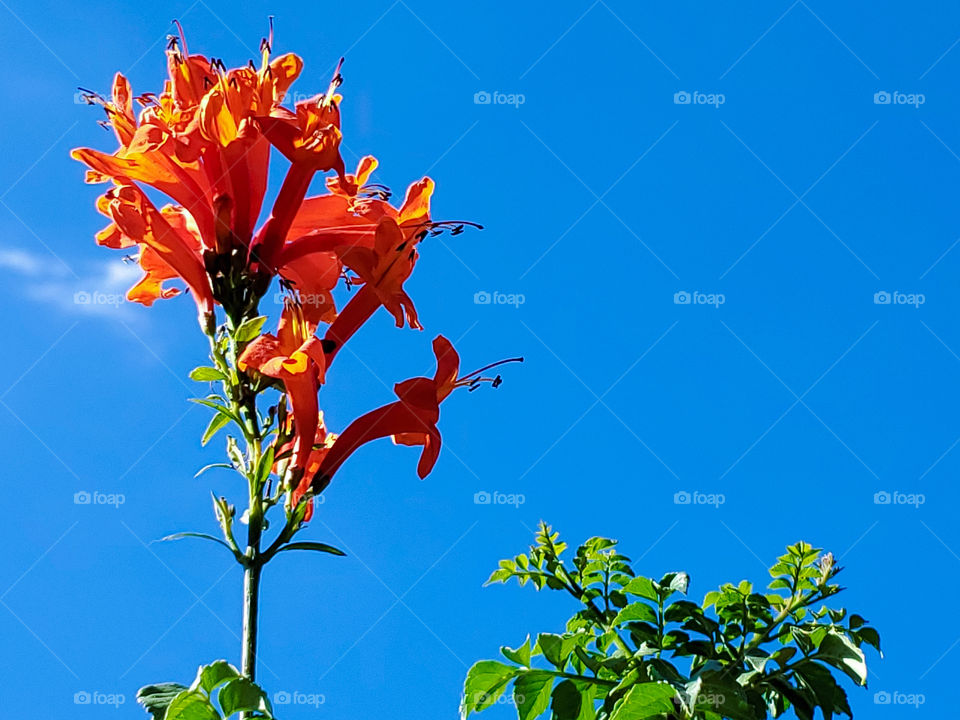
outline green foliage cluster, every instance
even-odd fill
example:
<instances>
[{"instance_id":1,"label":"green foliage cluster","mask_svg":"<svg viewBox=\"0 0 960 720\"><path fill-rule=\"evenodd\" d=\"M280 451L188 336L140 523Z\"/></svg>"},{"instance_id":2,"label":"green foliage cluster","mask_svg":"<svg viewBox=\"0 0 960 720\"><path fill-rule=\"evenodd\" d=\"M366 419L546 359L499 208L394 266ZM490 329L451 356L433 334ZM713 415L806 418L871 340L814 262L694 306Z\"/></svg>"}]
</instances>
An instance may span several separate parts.
<instances>
[{"instance_id":1,"label":"green foliage cluster","mask_svg":"<svg viewBox=\"0 0 960 720\"><path fill-rule=\"evenodd\" d=\"M274 719L271 705L264 691L253 682L242 676L236 668L224 660L219 660L200 668L193 683L188 687L175 683L165 683L143 687L137 694L137 700L155 720L225 720L238 713L246 713L246 717Z\"/></svg>"},{"instance_id":2,"label":"green foliage cluster","mask_svg":"<svg viewBox=\"0 0 960 720\"><path fill-rule=\"evenodd\" d=\"M500 648L507 663L489 659L476 663L467 674L461 711L463 718L496 704L511 683L519 720L532 720L546 714L554 720L687 720L760 720L792 710L800 720L811 720L818 707L827 720L840 713L853 717L840 677L845 676L861 687L867 684L864 644L880 650L879 634L860 616L831 606L829 600L843 589L833 581L841 569L831 556L803 542L790 546L771 568L768 592L759 591L747 580L708 592L700 604L686 598L690 578L684 572L671 572L656 580L634 574L630 559L617 551L617 541L599 537L589 539L567 560L562 558L568 546L543 522L528 553L501 562L486 584L512 581L572 594L579 606L562 633L540 633L532 644L529 636L517 649Z\"/></svg>"}]
</instances>

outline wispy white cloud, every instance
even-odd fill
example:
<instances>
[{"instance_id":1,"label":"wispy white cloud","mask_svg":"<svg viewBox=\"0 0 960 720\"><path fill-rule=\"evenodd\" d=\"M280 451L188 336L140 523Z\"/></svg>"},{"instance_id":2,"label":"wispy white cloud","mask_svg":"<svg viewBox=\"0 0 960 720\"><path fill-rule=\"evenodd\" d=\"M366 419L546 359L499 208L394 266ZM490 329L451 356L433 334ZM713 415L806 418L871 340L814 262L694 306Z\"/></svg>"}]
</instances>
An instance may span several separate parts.
<instances>
[{"instance_id":1,"label":"wispy white cloud","mask_svg":"<svg viewBox=\"0 0 960 720\"><path fill-rule=\"evenodd\" d=\"M62 263L54 262L47 256L20 248L0 248L0 267L19 280L7 285L28 300L47 303L68 314L94 315L129 318L134 309L126 299L126 292L143 273L135 263L124 262L117 258L90 265L83 269L75 268L76 274L70 272Z\"/></svg>"}]
</instances>

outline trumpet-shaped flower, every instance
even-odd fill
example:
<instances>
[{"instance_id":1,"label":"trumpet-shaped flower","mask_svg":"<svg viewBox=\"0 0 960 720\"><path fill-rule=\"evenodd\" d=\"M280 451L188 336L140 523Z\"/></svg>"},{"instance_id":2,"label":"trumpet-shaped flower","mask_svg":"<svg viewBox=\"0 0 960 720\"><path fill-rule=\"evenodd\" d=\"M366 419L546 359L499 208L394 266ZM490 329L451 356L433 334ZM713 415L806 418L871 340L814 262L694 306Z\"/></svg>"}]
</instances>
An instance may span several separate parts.
<instances>
[{"instance_id":1,"label":"trumpet-shaped flower","mask_svg":"<svg viewBox=\"0 0 960 720\"><path fill-rule=\"evenodd\" d=\"M285 303L276 334L263 334L249 344L238 359L238 368L242 371L253 371L281 381L290 403L294 420L295 440L293 451L293 466L302 472L307 466L317 428L318 418L318 389L325 380L326 363L321 340L314 335L316 327L304 319L301 307L288 299Z\"/></svg>"}]
</instances>

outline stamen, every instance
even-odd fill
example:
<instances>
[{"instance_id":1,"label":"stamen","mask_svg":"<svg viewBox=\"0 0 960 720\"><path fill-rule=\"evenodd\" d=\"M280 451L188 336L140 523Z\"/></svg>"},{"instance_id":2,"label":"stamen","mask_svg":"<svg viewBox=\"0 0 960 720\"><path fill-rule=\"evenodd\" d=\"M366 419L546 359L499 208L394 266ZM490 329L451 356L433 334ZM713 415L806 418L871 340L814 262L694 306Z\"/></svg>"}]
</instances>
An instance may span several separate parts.
<instances>
[{"instance_id":1,"label":"stamen","mask_svg":"<svg viewBox=\"0 0 960 720\"><path fill-rule=\"evenodd\" d=\"M184 32L182 26L178 20L174 19L172 22L177 27L179 35L180 42L182 47L182 51L184 56L189 57L189 54L186 41Z\"/></svg>"},{"instance_id":2,"label":"stamen","mask_svg":"<svg viewBox=\"0 0 960 720\"><path fill-rule=\"evenodd\" d=\"M525 359L521 356L519 357L509 358L492 363L461 377L457 381L458 384L471 378L473 378L488 370L505 364L517 362L522 363ZM496 381L499 376L498 374L497 378L477 378L478 381L488 381L492 382Z\"/></svg>"}]
</instances>

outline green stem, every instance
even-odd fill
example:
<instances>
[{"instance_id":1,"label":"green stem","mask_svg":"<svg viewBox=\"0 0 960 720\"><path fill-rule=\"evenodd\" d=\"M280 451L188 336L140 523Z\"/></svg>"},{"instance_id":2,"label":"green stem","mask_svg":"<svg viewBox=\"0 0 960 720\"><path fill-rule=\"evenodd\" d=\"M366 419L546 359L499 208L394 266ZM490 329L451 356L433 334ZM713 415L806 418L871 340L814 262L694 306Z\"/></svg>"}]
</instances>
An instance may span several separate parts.
<instances>
[{"instance_id":1,"label":"green stem","mask_svg":"<svg viewBox=\"0 0 960 720\"><path fill-rule=\"evenodd\" d=\"M251 681L255 681L256 666L259 596L260 580L262 567L257 564L251 564L244 569L243 597L242 651L241 664L241 673Z\"/></svg>"}]
</instances>

